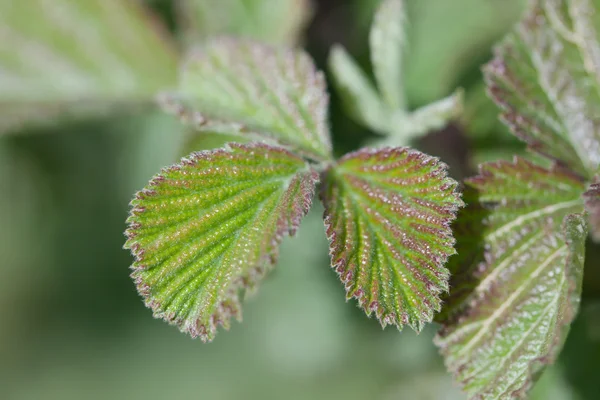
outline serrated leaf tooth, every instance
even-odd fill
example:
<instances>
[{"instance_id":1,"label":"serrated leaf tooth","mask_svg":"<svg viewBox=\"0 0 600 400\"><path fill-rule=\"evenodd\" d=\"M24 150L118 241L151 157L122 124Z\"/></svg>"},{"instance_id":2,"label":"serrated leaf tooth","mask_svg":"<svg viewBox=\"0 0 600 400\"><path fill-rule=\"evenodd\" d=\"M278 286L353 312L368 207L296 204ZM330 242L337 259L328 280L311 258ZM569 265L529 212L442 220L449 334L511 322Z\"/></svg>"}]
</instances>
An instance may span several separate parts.
<instances>
[{"instance_id":1,"label":"serrated leaf tooth","mask_svg":"<svg viewBox=\"0 0 600 400\"><path fill-rule=\"evenodd\" d=\"M326 177L321 196L326 208L324 218L333 268L338 272L347 292L347 298L357 297L359 304L369 316L373 311L383 327L392 321L400 328L406 324L418 330L422 329L422 322L431 320L434 311L440 308L438 294L447 289L448 274L441 264L453 251L449 223L454 217L453 211L461 204L460 197L455 191L457 185L448 185L446 194L438 190L449 178L439 172L446 168L438 165L436 159L406 148L384 148L380 149L364 149L343 157L338 164L331 169ZM420 201L424 196L431 201ZM432 229L422 229L428 225Z\"/></svg>"}]
</instances>

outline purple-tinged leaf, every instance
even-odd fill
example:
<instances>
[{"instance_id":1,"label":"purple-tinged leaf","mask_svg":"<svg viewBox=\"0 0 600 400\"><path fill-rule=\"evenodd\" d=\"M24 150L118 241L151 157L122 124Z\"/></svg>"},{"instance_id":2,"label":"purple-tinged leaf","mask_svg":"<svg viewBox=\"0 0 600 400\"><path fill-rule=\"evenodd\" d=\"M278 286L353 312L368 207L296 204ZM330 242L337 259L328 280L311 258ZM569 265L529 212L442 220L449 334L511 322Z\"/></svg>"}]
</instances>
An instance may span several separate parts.
<instances>
[{"instance_id":1,"label":"purple-tinged leaf","mask_svg":"<svg viewBox=\"0 0 600 400\"><path fill-rule=\"evenodd\" d=\"M328 98L324 75L316 69L310 57L304 52L264 45L241 39L218 38L212 40L189 54L182 68L178 92L172 95L172 100L180 105L176 109L185 109L187 114L193 114L197 121L218 120L232 122L242 125L244 131L255 132L276 140L308 157L320 160L331 159L331 147L327 117ZM202 130L202 123L196 123L197 127Z\"/></svg>"},{"instance_id":2,"label":"purple-tinged leaf","mask_svg":"<svg viewBox=\"0 0 600 400\"><path fill-rule=\"evenodd\" d=\"M449 268L452 274L450 295L445 301L444 310L437 319L444 325L436 340L445 358L446 365L472 399L502 399L523 398L545 365L552 363L561 348L570 324L577 312L580 295L585 241L587 232L581 195L585 187L578 176L561 168L546 169L516 157L514 162L496 162L482 165L480 175L466 182L473 190L467 191L465 198L469 205L460 216L455 230L458 240L458 255L450 261Z\"/></svg>"},{"instance_id":3,"label":"purple-tinged leaf","mask_svg":"<svg viewBox=\"0 0 600 400\"><path fill-rule=\"evenodd\" d=\"M213 340L218 325L229 327L231 317L241 318L239 290L253 287L275 261L279 242L285 234L293 235L310 206L318 176L302 159L283 149L260 144L239 145L231 144L228 148L195 153L173 166L166 168L152 179L147 187L140 191L132 202L126 246L135 256L132 276L147 306L153 309L154 315L178 326L180 330L205 341Z\"/></svg>"},{"instance_id":4,"label":"purple-tinged leaf","mask_svg":"<svg viewBox=\"0 0 600 400\"><path fill-rule=\"evenodd\" d=\"M589 186L588 190L584 193L585 207L589 217L591 232L593 237L595 241L600 241L600 183L594 183Z\"/></svg>"},{"instance_id":5,"label":"purple-tinged leaf","mask_svg":"<svg viewBox=\"0 0 600 400\"><path fill-rule=\"evenodd\" d=\"M525 18L505 40L497 50L496 58L485 68L489 91L496 102L503 110L502 117L514 134L526 142L534 150L570 167L582 176L591 177L600 163L600 45L596 28L597 12L590 0L532 0L530 9Z\"/></svg>"},{"instance_id":6,"label":"purple-tinged leaf","mask_svg":"<svg viewBox=\"0 0 600 400\"><path fill-rule=\"evenodd\" d=\"M450 225L462 203L456 189L458 184L447 176L446 166L437 159L407 148L385 148L381 149L364 149L347 155L326 172L321 198L325 206L324 219L329 240L332 265L346 287L347 299L355 298L368 315L374 312L383 327L391 323L399 328L407 325L420 332L425 323L432 320L433 312L440 309L440 293L448 289L448 272L444 266L448 257L455 253Z\"/></svg>"}]
</instances>

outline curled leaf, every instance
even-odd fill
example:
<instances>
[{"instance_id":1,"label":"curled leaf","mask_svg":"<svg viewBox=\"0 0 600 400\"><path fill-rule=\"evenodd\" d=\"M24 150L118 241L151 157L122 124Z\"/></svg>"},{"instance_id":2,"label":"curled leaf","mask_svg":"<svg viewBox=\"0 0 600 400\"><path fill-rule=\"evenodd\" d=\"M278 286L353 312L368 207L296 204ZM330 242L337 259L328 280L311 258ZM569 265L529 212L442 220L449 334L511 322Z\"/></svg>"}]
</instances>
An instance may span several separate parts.
<instances>
[{"instance_id":1,"label":"curled leaf","mask_svg":"<svg viewBox=\"0 0 600 400\"><path fill-rule=\"evenodd\" d=\"M407 325L418 331L432 319L433 312L440 309L440 293L448 289L448 272L444 267L447 258L454 253L452 232L449 227L462 203L456 189L457 183L446 175L446 166L437 159L407 148L385 148L381 149L364 149L347 155L327 172L321 195L325 208L324 219L329 240L332 266L338 273L346 288L347 298L357 298L359 305L369 315L374 312L382 325L392 324L400 328Z\"/></svg>"},{"instance_id":2,"label":"curled leaf","mask_svg":"<svg viewBox=\"0 0 600 400\"><path fill-rule=\"evenodd\" d=\"M128 239L125 245L135 256L132 276L147 306L153 309L154 315L178 326L180 330L205 341L213 340L218 325L229 327L231 317L241 318L239 290L253 287L276 260L278 244L284 234L294 234L302 218L310 207L318 175L300 158L283 149L261 144L231 144L228 148L194 153L177 164L164 170L150 181L149 185L138 193L133 201L126 234Z\"/></svg>"}]
</instances>

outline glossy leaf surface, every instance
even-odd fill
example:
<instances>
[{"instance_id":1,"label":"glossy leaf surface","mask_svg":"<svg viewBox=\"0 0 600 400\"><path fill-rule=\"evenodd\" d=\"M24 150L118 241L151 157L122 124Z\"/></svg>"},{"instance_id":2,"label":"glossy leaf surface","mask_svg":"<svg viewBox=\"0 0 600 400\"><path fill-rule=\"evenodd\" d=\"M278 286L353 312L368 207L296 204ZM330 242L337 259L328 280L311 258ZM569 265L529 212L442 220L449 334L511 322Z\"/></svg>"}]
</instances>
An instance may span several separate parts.
<instances>
[{"instance_id":1,"label":"glossy leaf surface","mask_svg":"<svg viewBox=\"0 0 600 400\"><path fill-rule=\"evenodd\" d=\"M241 318L239 290L252 288L276 260L278 244L284 234L293 234L310 206L318 175L307 166L303 160L283 149L260 144L241 145L232 143L229 148L195 153L178 164L165 169L151 180L148 186L138 193L132 203L126 246L135 256L132 275L147 306L153 309L154 315L178 326L180 330L205 341L213 340L218 325L229 327L231 317Z\"/></svg>"}]
</instances>

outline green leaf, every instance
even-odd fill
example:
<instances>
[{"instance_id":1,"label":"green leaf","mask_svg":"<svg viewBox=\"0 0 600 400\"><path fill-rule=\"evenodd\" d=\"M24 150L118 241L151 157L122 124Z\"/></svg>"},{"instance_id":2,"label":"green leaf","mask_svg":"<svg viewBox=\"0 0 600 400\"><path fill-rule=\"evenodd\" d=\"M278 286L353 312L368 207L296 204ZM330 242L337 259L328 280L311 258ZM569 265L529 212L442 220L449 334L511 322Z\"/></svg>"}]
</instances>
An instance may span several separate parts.
<instances>
[{"instance_id":1,"label":"green leaf","mask_svg":"<svg viewBox=\"0 0 600 400\"><path fill-rule=\"evenodd\" d=\"M600 183L593 183L583 195L585 202L585 207L588 213L591 228L593 237L596 242L600 241Z\"/></svg>"},{"instance_id":2,"label":"green leaf","mask_svg":"<svg viewBox=\"0 0 600 400\"><path fill-rule=\"evenodd\" d=\"M597 18L594 7L590 0L558 0L550 1L534 0L525 18L499 47L495 59L485 68L490 92L503 111L503 118L515 134L526 142L535 150L567 165L583 176L589 177L597 170L600 160L600 66L598 34L595 27Z\"/></svg>"},{"instance_id":3,"label":"green leaf","mask_svg":"<svg viewBox=\"0 0 600 400\"><path fill-rule=\"evenodd\" d=\"M296 45L300 35L312 13L310 2L305 0L180 0L176 2L178 14L186 39L189 43L196 43L200 39L205 39L212 36L227 35L232 35L249 38L262 42L277 45Z\"/></svg>"},{"instance_id":4,"label":"green leaf","mask_svg":"<svg viewBox=\"0 0 600 400\"><path fill-rule=\"evenodd\" d=\"M364 125L380 133L387 134L390 128L390 116L391 112L386 104L382 102L377 91L375 89L367 76L346 51L343 47L335 45L331 52L329 59L329 67L334 79L334 83L339 92L348 114L359 123Z\"/></svg>"},{"instance_id":5,"label":"green leaf","mask_svg":"<svg viewBox=\"0 0 600 400\"><path fill-rule=\"evenodd\" d=\"M406 41L404 27L406 21L404 0L384 0L376 12L370 33L369 39L372 65L379 89L388 105L393 109L402 109L406 107L404 95L403 68L403 53Z\"/></svg>"},{"instance_id":6,"label":"green leaf","mask_svg":"<svg viewBox=\"0 0 600 400\"><path fill-rule=\"evenodd\" d=\"M422 107L410 113L399 111L392 117L390 142L400 145L407 145L413 140L423 136L431 131L438 130L446 126L448 122L461 114L463 107L463 94L462 90L457 90L454 94L443 99Z\"/></svg>"},{"instance_id":7,"label":"green leaf","mask_svg":"<svg viewBox=\"0 0 600 400\"><path fill-rule=\"evenodd\" d=\"M503 399L522 398L539 376L545 365L552 363L561 348L570 324L576 314L580 297L586 232L581 195L584 185L575 174L559 168L545 169L520 158L515 158L514 162L501 161L482 165L480 175L467 182L476 192L465 199L471 203L460 217L455 231L458 238L458 255L448 264L452 275L450 296L445 301L445 308L439 320L444 325L435 341L442 351L447 366L472 399L486 398Z\"/></svg>"},{"instance_id":8,"label":"green leaf","mask_svg":"<svg viewBox=\"0 0 600 400\"><path fill-rule=\"evenodd\" d=\"M333 268L337 271L346 288L347 298L357 298L359 304L369 316L373 311L382 325L392 324L400 328L407 325L418 331L432 319L433 312L440 309L439 294L448 289L448 272L444 267L447 258L454 253L454 241L450 227L457 209L462 203L456 189L457 183L446 175L446 166L437 159L407 148L384 148L380 149L363 149L345 156L327 172L321 195L325 208L324 216Z\"/></svg>"},{"instance_id":9,"label":"green leaf","mask_svg":"<svg viewBox=\"0 0 600 400\"><path fill-rule=\"evenodd\" d=\"M66 0L47 1L29 0L25 1L1 1L0 7L0 130L13 130L30 121L43 122L68 113L71 117L93 115L97 113L142 104L151 104L156 92L172 85L176 79L176 54L171 44L165 40L158 25L135 2L116 0L92 0L81 2Z\"/></svg>"},{"instance_id":10,"label":"green leaf","mask_svg":"<svg viewBox=\"0 0 600 400\"><path fill-rule=\"evenodd\" d=\"M261 144L230 144L228 148L195 153L173 166L165 169L151 180L148 186L138 193L133 201L125 247L131 249L135 257L132 276L147 306L153 309L154 315L178 326L181 331L208 342L214 338L218 324L229 327L231 316L241 319L239 290L253 287L276 260L278 245L284 233L293 235L310 206L318 175L300 158L283 149Z\"/></svg>"},{"instance_id":11,"label":"green leaf","mask_svg":"<svg viewBox=\"0 0 600 400\"><path fill-rule=\"evenodd\" d=\"M324 75L316 70L310 57L304 52L269 46L248 41L217 37L189 55L183 67L178 92L175 96L188 109L196 112L197 118L209 121L213 119L241 123L245 130L257 132L263 136L273 138L311 158L325 160L331 158L331 146L327 118L328 97Z\"/></svg>"}]
</instances>

